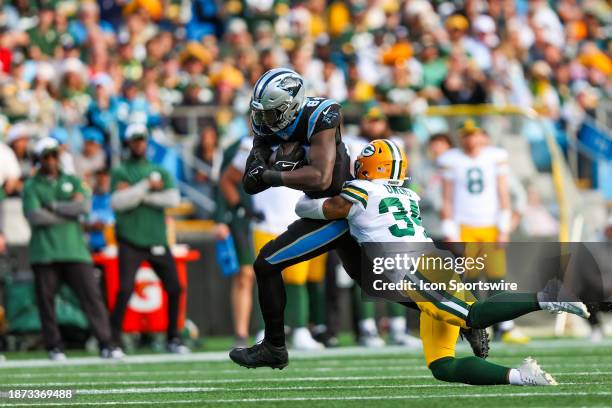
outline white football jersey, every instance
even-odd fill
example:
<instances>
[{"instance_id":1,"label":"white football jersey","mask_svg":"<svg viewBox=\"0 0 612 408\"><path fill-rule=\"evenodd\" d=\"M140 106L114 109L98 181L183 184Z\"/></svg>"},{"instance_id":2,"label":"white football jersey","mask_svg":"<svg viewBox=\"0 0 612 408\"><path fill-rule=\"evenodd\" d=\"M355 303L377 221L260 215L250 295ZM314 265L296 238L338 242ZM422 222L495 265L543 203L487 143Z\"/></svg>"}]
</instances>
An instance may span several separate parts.
<instances>
[{"instance_id":1,"label":"white football jersey","mask_svg":"<svg viewBox=\"0 0 612 408\"><path fill-rule=\"evenodd\" d=\"M361 180L353 180L345 183L341 192L341 196L353 204L348 216L348 220L351 234L359 243L372 242L431 242L422 224L419 207L419 196L409 188L389 185L382 180L371 181Z\"/></svg>"},{"instance_id":2,"label":"white football jersey","mask_svg":"<svg viewBox=\"0 0 612 408\"><path fill-rule=\"evenodd\" d=\"M288 226L299 218L295 213L294 209L303 192L286 187L273 187L265 190L253 196L253 206L255 210L263 213L265 218L263 221L258 221L253 225L254 229L268 233L278 235L284 232ZM252 138L243 138L238 151L232 161L232 165L242 172L245 172L246 161L252 147Z\"/></svg>"},{"instance_id":3,"label":"white football jersey","mask_svg":"<svg viewBox=\"0 0 612 408\"><path fill-rule=\"evenodd\" d=\"M443 177L453 182L453 218L457 223L469 226L492 226L496 225L500 209L497 178L501 174L508 174L508 155L506 151L500 148L487 146L475 157L468 156L462 149L454 148L449 150L440 156L438 163L443 169Z\"/></svg>"}]
</instances>

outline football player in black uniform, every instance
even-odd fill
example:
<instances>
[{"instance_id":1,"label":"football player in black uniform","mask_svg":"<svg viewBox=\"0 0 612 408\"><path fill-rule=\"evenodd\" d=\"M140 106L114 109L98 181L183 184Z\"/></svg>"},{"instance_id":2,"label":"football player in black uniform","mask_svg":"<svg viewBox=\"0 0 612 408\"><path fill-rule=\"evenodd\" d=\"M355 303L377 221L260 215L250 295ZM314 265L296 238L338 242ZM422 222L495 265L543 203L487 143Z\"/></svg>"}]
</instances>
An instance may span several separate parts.
<instances>
[{"instance_id":1,"label":"football player in black uniform","mask_svg":"<svg viewBox=\"0 0 612 408\"><path fill-rule=\"evenodd\" d=\"M330 197L339 194L344 182L352 178L349 168L350 160L341 138L340 126L342 117L341 106L331 99L304 96L304 82L300 75L290 69L278 68L266 72L255 85L251 103L254 143L248 159L243 184L247 193L255 194L270 187L285 186L303 191L311 198ZM283 368L289 363L285 340L283 315L286 301L286 296L281 272L284 268L315 257L332 249L336 249L347 271L352 278L358 280L360 267L359 247L349 234L346 220L327 221L323 220L300 219L289 226L287 231L263 247L254 264L259 293L259 300L265 324L265 338L263 342L252 347L235 349L230 352L231 359L238 364L248 367L268 366L274 368ZM268 162L275 147L292 142L294 149L279 149L275 155L275 164L270 167ZM305 151L304 159L300 160L300 151Z\"/></svg>"}]
</instances>

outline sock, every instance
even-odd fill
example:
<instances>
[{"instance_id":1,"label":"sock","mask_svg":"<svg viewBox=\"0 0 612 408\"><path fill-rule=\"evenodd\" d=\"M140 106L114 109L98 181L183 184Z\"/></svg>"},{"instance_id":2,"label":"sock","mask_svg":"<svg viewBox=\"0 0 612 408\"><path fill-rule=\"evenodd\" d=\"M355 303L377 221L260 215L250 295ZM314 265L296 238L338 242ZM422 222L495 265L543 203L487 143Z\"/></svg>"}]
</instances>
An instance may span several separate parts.
<instances>
[{"instance_id":1,"label":"sock","mask_svg":"<svg viewBox=\"0 0 612 408\"><path fill-rule=\"evenodd\" d=\"M378 331L377 329L375 320L372 318L366 318L368 319L363 319L359 321L359 330L360 334L368 333L372 334L376 334Z\"/></svg>"},{"instance_id":2,"label":"sock","mask_svg":"<svg viewBox=\"0 0 612 408\"><path fill-rule=\"evenodd\" d=\"M456 382L474 385L492 385L509 384L508 375L510 368L495 364L478 357L472 356L461 358L447 357L436 360L429 365L430 370L436 379L448 382Z\"/></svg>"},{"instance_id":3,"label":"sock","mask_svg":"<svg viewBox=\"0 0 612 408\"><path fill-rule=\"evenodd\" d=\"M531 293L519 293L503 292L483 301L479 301L471 305L469 313L466 320L469 327L476 328L486 328L496 323L513 319L534 311L541 310L535 294Z\"/></svg>"},{"instance_id":4,"label":"sock","mask_svg":"<svg viewBox=\"0 0 612 408\"><path fill-rule=\"evenodd\" d=\"M512 368L509 372L508 376L509 382L512 385L524 385L518 369Z\"/></svg>"},{"instance_id":5,"label":"sock","mask_svg":"<svg viewBox=\"0 0 612 408\"><path fill-rule=\"evenodd\" d=\"M391 334L394 335L401 335L405 334L406 330L406 318L404 317L391 317L389 320L389 329Z\"/></svg>"},{"instance_id":6,"label":"sock","mask_svg":"<svg viewBox=\"0 0 612 408\"><path fill-rule=\"evenodd\" d=\"M325 303L324 288L322 282L308 282L307 285L308 293L309 309L309 313L310 319L314 325L325 325Z\"/></svg>"},{"instance_id":7,"label":"sock","mask_svg":"<svg viewBox=\"0 0 612 408\"><path fill-rule=\"evenodd\" d=\"M285 286L287 297L287 305L285 311L285 318L288 325L293 328L300 327L304 327L307 325L308 303L308 293L305 285L286 284Z\"/></svg>"}]
</instances>

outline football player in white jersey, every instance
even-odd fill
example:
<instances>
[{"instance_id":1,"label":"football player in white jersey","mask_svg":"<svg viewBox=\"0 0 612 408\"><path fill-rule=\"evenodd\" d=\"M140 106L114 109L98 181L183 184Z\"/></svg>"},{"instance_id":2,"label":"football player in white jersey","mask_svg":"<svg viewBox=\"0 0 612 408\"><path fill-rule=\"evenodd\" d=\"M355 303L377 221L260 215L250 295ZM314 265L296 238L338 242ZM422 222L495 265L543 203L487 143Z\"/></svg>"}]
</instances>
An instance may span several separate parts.
<instances>
[{"instance_id":1,"label":"football player in white jersey","mask_svg":"<svg viewBox=\"0 0 612 408\"><path fill-rule=\"evenodd\" d=\"M461 328L472 328L479 329L538 310L565 311L584 317L589 317L585 305L578 301L570 302L559 300L560 286L558 282L552 282L539 293L502 292L484 301L467 301L469 293L464 293L430 289L422 290L417 287L403 293L414 300L421 312L420 325L421 337L426 362L435 378L443 381L482 385L504 384L523 385L556 385L556 381L541 369L535 360L528 358L516 368L504 367L474 356L461 358L455 358L455 345ZM405 154L391 141L382 139L373 141L365 147L355 163L355 180L346 182L340 195L329 198L311 199L303 196L296 208L296 213L304 218L325 219L347 218L351 235L363 246L367 243L405 243L409 253L411 243L431 242L420 219L419 198L412 190L402 187L407 167ZM438 271L419 268L415 274L424 283Z\"/></svg>"},{"instance_id":2,"label":"football player in white jersey","mask_svg":"<svg viewBox=\"0 0 612 408\"><path fill-rule=\"evenodd\" d=\"M461 147L450 149L438 158L438 162L443 174L442 230L446 240L466 242L465 256L474 257L487 252L487 258L484 273L489 282L500 281L506 276L506 261L505 250L501 244L508 242L512 218L508 180L508 156L506 150L490 145L486 134L473 119L467 119L460 129ZM501 339L508 343L523 344L529 342L529 338L516 329L512 321L501 323L498 327ZM481 272L473 270L466 273L467 278L472 281L477 281Z\"/></svg>"},{"instance_id":3,"label":"football player in white jersey","mask_svg":"<svg viewBox=\"0 0 612 408\"><path fill-rule=\"evenodd\" d=\"M354 136L345 136L343 140L348 150L351 161L350 166L354 169L354 163L363 149L372 140L385 138L390 134L388 119L378 102L369 102L365 107L359 128L359 134ZM371 302L358 301L357 317L358 339L359 344L368 347L380 347L386 344L380 335L374 318L376 305ZM386 306L386 312L389 322L389 343L393 345L402 345L412 347L420 347L420 342L406 332L407 325L405 307L390 301ZM402 151L404 147L402 138L397 137L390 138ZM360 297L360 290L354 292L356 297Z\"/></svg>"}]
</instances>

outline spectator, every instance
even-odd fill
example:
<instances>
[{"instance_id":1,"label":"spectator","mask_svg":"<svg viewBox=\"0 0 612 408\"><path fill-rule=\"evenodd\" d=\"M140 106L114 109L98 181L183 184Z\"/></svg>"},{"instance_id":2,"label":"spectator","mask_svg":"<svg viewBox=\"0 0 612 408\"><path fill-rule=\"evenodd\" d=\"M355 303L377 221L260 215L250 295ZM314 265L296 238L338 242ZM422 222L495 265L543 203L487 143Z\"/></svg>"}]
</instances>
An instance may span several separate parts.
<instances>
[{"instance_id":1,"label":"spectator","mask_svg":"<svg viewBox=\"0 0 612 408\"><path fill-rule=\"evenodd\" d=\"M455 48L451 52L448 65L448 73L441 86L442 92L450 104L482 104L486 102L487 98L483 74L479 70L468 58L464 51L459 48Z\"/></svg>"},{"instance_id":2,"label":"spectator","mask_svg":"<svg viewBox=\"0 0 612 408\"><path fill-rule=\"evenodd\" d=\"M133 291L136 273L142 262L149 262L160 279L168 296L167 350L171 353L184 354L191 352L180 340L178 328L179 301L182 289L179 282L175 263L167 241L164 208L179 205L180 196L169 173L164 169L148 161L146 155L148 132L144 124L132 124L127 128L125 137L129 150L129 159L113 170L111 180L111 205L116 214L116 235L119 246L119 261L120 285L111 319L114 341L119 343L125 311Z\"/></svg>"},{"instance_id":3,"label":"spectator","mask_svg":"<svg viewBox=\"0 0 612 408\"><path fill-rule=\"evenodd\" d=\"M89 185L94 186L94 177L97 172L102 170L106 167L107 159L103 148L104 140L103 134L96 128L92 127L87 127L82 130L82 132L84 143L82 152L75 156L75 166L76 174L79 174Z\"/></svg>"},{"instance_id":4,"label":"spectator","mask_svg":"<svg viewBox=\"0 0 612 408\"><path fill-rule=\"evenodd\" d=\"M3 201L5 197L13 194L16 192L20 182L21 171L16 157L13 151L4 143L0 142L0 162L3 166L0 166L0 254L4 253L6 249L6 245L4 225Z\"/></svg>"},{"instance_id":5,"label":"spectator","mask_svg":"<svg viewBox=\"0 0 612 408\"><path fill-rule=\"evenodd\" d=\"M22 181L31 176L34 170L34 164L30 155L28 145L29 147L29 142L32 131L31 125L25 122L18 122L9 129L7 143L12 149L19 164L21 170L21 174L20 178ZM18 188L18 192L21 192L22 184L20 183Z\"/></svg>"},{"instance_id":6,"label":"spectator","mask_svg":"<svg viewBox=\"0 0 612 408\"><path fill-rule=\"evenodd\" d=\"M107 74L101 73L96 76L92 82L94 89L94 95L87 109L86 114L88 125L97 129L103 134L105 141L110 141L112 132L118 132L118 123L117 119L118 113L118 102L113 90L114 84L112 78Z\"/></svg>"},{"instance_id":7,"label":"spectator","mask_svg":"<svg viewBox=\"0 0 612 408\"><path fill-rule=\"evenodd\" d=\"M43 138L36 144L36 153L41 165L39 171L25 184L23 204L24 211L32 229L29 251L32 268L34 272L36 296L45 345L51 360L62 361L66 359L55 314L54 298L61 282L68 284L78 297L82 308L100 345L100 357L111 359L119 359L124 356L120 348L113 346L107 310L95 279L90 255L86 247L84 237L79 222L79 217L89 211L89 195L81 180L77 177L63 173L59 164L59 144L55 139ZM54 188L57 184L62 188Z\"/></svg>"},{"instance_id":8,"label":"spectator","mask_svg":"<svg viewBox=\"0 0 612 408\"><path fill-rule=\"evenodd\" d=\"M442 241L444 236L441 226L440 213L442 205L442 174L435 164L440 156L453 147L452 140L448 134L444 133L439 133L431 136L427 143L427 160L423 162L422 166L412 170L411 182L417 186L416 190L421 198L419 202L423 224L427 226L428 234L436 241Z\"/></svg>"},{"instance_id":9,"label":"spectator","mask_svg":"<svg viewBox=\"0 0 612 408\"><path fill-rule=\"evenodd\" d=\"M60 44L60 38L58 33L54 27L55 12L55 8L51 1L43 1L39 9L38 20L37 26L28 30L28 36L30 40L29 54L32 59L37 60L41 60L49 58L55 55Z\"/></svg>"},{"instance_id":10,"label":"spectator","mask_svg":"<svg viewBox=\"0 0 612 408\"><path fill-rule=\"evenodd\" d=\"M75 173L75 164L74 159L69 149L68 142L69 136L67 131L64 128L59 127L52 129L49 136L57 141L59 145L59 156L60 166L63 172L67 174L74 175Z\"/></svg>"},{"instance_id":11,"label":"spectator","mask_svg":"<svg viewBox=\"0 0 612 408\"><path fill-rule=\"evenodd\" d=\"M110 244L107 240L109 230L115 222L115 217L111 205L111 196L110 189L111 183L110 174L106 167L96 171L93 177L94 181L92 191L92 208L87 220L87 228L89 232L89 248L93 251L100 251Z\"/></svg>"}]
</instances>

